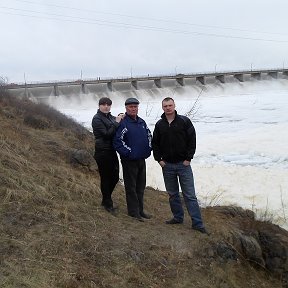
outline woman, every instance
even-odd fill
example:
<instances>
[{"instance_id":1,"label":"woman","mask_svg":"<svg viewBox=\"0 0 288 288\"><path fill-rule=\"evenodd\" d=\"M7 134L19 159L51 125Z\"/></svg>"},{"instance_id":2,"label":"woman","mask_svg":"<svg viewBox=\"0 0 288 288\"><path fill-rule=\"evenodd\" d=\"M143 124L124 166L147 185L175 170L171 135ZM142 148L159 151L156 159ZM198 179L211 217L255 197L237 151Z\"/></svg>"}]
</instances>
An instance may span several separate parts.
<instances>
[{"instance_id":1,"label":"woman","mask_svg":"<svg viewBox=\"0 0 288 288\"><path fill-rule=\"evenodd\" d=\"M95 137L95 152L94 157L97 163L101 181L102 205L107 211L111 213L115 212L115 208L113 206L113 202L111 196L114 189L119 179L119 164L116 152L113 148L112 141L113 137L120 122L123 117L120 115L116 117L112 116L110 112L112 103L111 99L104 97L99 100L99 108L96 115L94 116L92 121L93 133Z\"/></svg>"}]
</instances>

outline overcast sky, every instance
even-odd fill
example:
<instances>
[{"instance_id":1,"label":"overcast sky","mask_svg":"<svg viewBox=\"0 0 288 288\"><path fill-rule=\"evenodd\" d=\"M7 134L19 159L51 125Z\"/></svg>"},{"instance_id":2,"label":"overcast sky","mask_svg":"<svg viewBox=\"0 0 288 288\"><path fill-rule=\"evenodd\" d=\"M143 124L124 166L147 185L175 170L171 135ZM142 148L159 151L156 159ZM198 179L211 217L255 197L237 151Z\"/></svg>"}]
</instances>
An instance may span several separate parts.
<instances>
[{"instance_id":1,"label":"overcast sky","mask_svg":"<svg viewBox=\"0 0 288 288\"><path fill-rule=\"evenodd\" d=\"M199 72L288 67L288 14L288 0L243 0L239 1L225 0L181 0L175 1L165 0L83 0L79 1L67 0L33 0L29 1L13 0L0 0L0 23L1 27L0 50L0 76L7 77L9 82L24 82L24 74L27 81L58 80L86 78L128 76Z\"/></svg>"}]
</instances>

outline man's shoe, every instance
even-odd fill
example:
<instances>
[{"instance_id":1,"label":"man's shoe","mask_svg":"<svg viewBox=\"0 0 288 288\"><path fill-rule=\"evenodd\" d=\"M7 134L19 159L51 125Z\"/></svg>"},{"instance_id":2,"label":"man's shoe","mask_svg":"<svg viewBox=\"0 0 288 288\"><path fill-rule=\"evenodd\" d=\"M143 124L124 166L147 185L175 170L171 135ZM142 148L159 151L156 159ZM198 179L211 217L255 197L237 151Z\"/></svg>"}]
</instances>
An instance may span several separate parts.
<instances>
[{"instance_id":1,"label":"man's shoe","mask_svg":"<svg viewBox=\"0 0 288 288\"><path fill-rule=\"evenodd\" d=\"M139 222L144 222L144 219L139 215L128 215L131 217L135 219L136 220L141 221Z\"/></svg>"},{"instance_id":2,"label":"man's shoe","mask_svg":"<svg viewBox=\"0 0 288 288\"><path fill-rule=\"evenodd\" d=\"M182 224L183 223L183 219L182 221L180 220L178 220L174 218L171 219L164 222L167 224Z\"/></svg>"},{"instance_id":3,"label":"man's shoe","mask_svg":"<svg viewBox=\"0 0 288 288\"><path fill-rule=\"evenodd\" d=\"M210 235L210 234L205 227L200 228L202 227L192 227L192 229L197 231L203 234L205 234Z\"/></svg>"},{"instance_id":4,"label":"man's shoe","mask_svg":"<svg viewBox=\"0 0 288 288\"><path fill-rule=\"evenodd\" d=\"M143 212L139 214L141 215L140 216L145 219L151 219L152 217L152 216Z\"/></svg>"},{"instance_id":5,"label":"man's shoe","mask_svg":"<svg viewBox=\"0 0 288 288\"><path fill-rule=\"evenodd\" d=\"M141 216L139 217L135 217L138 221L143 222L145 222L143 218Z\"/></svg>"}]
</instances>

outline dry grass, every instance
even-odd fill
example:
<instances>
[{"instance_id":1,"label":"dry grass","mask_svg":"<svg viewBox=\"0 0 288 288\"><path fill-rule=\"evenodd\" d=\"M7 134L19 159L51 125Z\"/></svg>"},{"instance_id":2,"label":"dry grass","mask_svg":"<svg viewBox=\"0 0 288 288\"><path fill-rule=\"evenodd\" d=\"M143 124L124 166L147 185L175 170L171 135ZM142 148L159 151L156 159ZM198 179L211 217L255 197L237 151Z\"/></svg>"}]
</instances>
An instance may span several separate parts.
<instances>
[{"instance_id":1,"label":"dry grass","mask_svg":"<svg viewBox=\"0 0 288 288\"><path fill-rule=\"evenodd\" d=\"M222 261L213 251L213 245L227 236L231 228L228 220L209 209L203 210L203 215L208 227L212 233L210 237L192 232L188 219L181 225L170 227L162 223L171 216L166 193L147 188L145 202L148 212L154 215L153 219L140 223L127 216L123 188L119 183L113 196L119 207L119 211L116 217L103 210L100 205L99 175L83 167L70 166L68 149L85 149L93 153L94 140L91 134L78 124L51 108L11 97L2 90L0 97L0 217L0 287L6 288L11 287L70 287L166 287L281 287L280 281L274 278L264 269L254 268L244 259L232 262Z\"/></svg>"}]
</instances>

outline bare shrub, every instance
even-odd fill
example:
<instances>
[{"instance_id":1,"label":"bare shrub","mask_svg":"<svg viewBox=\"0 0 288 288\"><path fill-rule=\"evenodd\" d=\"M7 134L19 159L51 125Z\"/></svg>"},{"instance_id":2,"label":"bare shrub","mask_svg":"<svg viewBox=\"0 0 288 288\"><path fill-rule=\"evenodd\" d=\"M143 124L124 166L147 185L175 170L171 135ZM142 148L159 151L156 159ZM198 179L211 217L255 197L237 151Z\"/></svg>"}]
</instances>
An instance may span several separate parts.
<instances>
[{"instance_id":1,"label":"bare shrub","mask_svg":"<svg viewBox=\"0 0 288 288\"><path fill-rule=\"evenodd\" d=\"M7 80L7 78L0 76L0 102L3 97L8 95L8 92L6 88Z\"/></svg>"},{"instance_id":2,"label":"bare shrub","mask_svg":"<svg viewBox=\"0 0 288 288\"><path fill-rule=\"evenodd\" d=\"M51 127L51 124L47 121L38 117L36 117L32 115L28 115L24 117L24 123L27 125L36 129L46 129Z\"/></svg>"},{"instance_id":3,"label":"bare shrub","mask_svg":"<svg viewBox=\"0 0 288 288\"><path fill-rule=\"evenodd\" d=\"M198 95L196 100L195 101L193 105L185 114L185 116L192 118L192 119L195 118L196 115L199 109L199 107L197 108L198 103L199 105L199 100L201 95L203 91L203 88Z\"/></svg>"},{"instance_id":4,"label":"bare shrub","mask_svg":"<svg viewBox=\"0 0 288 288\"><path fill-rule=\"evenodd\" d=\"M65 115L52 107L42 103L34 103L27 99L21 99L11 95L3 88L0 92L0 100L4 106L8 106L13 107L14 113L15 114L24 118L25 124L28 124L35 128L44 129L49 127L53 127L57 129L62 129L66 128L72 131L79 140L85 140L90 133L88 130L71 118Z\"/></svg>"}]
</instances>

